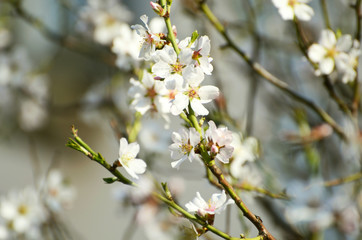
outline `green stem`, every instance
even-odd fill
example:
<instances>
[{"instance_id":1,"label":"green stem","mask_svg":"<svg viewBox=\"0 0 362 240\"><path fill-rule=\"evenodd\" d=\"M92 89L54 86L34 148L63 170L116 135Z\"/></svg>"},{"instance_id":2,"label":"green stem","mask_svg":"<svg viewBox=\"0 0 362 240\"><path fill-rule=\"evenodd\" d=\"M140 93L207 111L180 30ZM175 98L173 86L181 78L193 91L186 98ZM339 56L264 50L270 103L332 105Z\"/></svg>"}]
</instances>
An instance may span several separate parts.
<instances>
[{"instance_id":1,"label":"green stem","mask_svg":"<svg viewBox=\"0 0 362 240\"><path fill-rule=\"evenodd\" d=\"M298 101L311 108L314 112L318 114L321 119L330 125L334 130L342 139L346 139L345 134L342 129L334 120L328 113L318 106L313 102L291 89L289 87L287 83L274 76L258 63L254 62L247 56L245 52L238 48L238 47L231 39L223 26L209 8L207 4L203 1L201 1L199 6L209 20L214 26L217 31L222 35L227 42L229 47L239 54L252 69L261 76L269 82L284 92L297 101Z\"/></svg>"},{"instance_id":2,"label":"green stem","mask_svg":"<svg viewBox=\"0 0 362 240\"><path fill-rule=\"evenodd\" d=\"M167 28L168 34L168 38L172 45L177 55L179 55L180 51L180 50L177 44L176 39L176 38L172 29L172 26L171 21L169 16L170 14L171 7L171 3L169 0L168 3L170 4L166 5L166 0L160 0L160 3L163 8L166 7L166 13L164 17L164 20Z\"/></svg>"},{"instance_id":3,"label":"green stem","mask_svg":"<svg viewBox=\"0 0 362 240\"><path fill-rule=\"evenodd\" d=\"M361 180L362 178L362 172L358 172L358 173L353 174L349 176L341 178L328 181L327 181L322 184L326 187L329 187L339 185L346 183L348 183L354 181Z\"/></svg>"},{"instance_id":4,"label":"green stem","mask_svg":"<svg viewBox=\"0 0 362 240\"><path fill-rule=\"evenodd\" d=\"M223 239L232 240L240 240L240 238L236 238L232 237L220 230L211 225L208 224L203 220L188 212L181 207L173 201L170 200L163 196L159 194L154 192L153 195L155 197L169 206L177 211L185 217L195 223L199 224L204 227L208 229L210 231L223 238ZM251 238L244 238L243 240L265 240L267 239L262 236L257 236L259 237Z\"/></svg>"},{"instance_id":5,"label":"green stem","mask_svg":"<svg viewBox=\"0 0 362 240\"><path fill-rule=\"evenodd\" d=\"M320 3L322 8L323 16L326 27L326 28L331 29L329 17L327 8L326 1L324 0L320 0Z\"/></svg>"},{"instance_id":6,"label":"green stem","mask_svg":"<svg viewBox=\"0 0 362 240\"><path fill-rule=\"evenodd\" d=\"M197 118L194 113L194 112L190 106L189 107L189 111L188 118L192 124L193 127L198 131L201 136L202 136L202 130L198 122Z\"/></svg>"}]
</instances>

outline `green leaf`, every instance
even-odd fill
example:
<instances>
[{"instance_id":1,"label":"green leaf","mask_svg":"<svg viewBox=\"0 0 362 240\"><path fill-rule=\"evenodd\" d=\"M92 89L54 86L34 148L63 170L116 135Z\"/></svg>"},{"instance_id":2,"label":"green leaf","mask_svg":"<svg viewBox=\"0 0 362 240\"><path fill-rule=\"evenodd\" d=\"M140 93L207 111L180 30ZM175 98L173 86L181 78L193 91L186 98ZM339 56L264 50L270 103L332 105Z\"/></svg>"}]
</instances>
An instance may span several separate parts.
<instances>
[{"instance_id":1,"label":"green leaf","mask_svg":"<svg viewBox=\"0 0 362 240\"><path fill-rule=\"evenodd\" d=\"M111 184L119 180L118 179L117 177L112 177L110 178L103 178L104 182L108 184Z\"/></svg>"}]
</instances>

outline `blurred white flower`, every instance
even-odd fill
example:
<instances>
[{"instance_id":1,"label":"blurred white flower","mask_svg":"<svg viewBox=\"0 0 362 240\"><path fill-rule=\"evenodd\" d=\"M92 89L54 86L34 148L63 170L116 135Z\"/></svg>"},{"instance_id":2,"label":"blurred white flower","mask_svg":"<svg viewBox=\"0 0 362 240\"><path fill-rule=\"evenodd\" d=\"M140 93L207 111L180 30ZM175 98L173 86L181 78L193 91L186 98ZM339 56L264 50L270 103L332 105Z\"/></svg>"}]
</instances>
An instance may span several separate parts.
<instances>
[{"instance_id":1,"label":"blurred white flower","mask_svg":"<svg viewBox=\"0 0 362 240\"><path fill-rule=\"evenodd\" d=\"M11 42L12 38L12 36L9 30L5 28L0 28L0 50L9 46Z\"/></svg>"},{"instance_id":2,"label":"blurred white flower","mask_svg":"<svg viewBox=\"0 0 362 240\"><path fill-rule=\"evenodd\" d=\"M129 144L125 138L121 138L120 141L119 157L118 160L119 162L124 168L128 173L128 174L134 178L138 179L138 174L143 174L146 170L146 163L141 159L137 159L136 157L139 152L140 148L138 143L134 142Z\"/></svg>"},{"instance_id":3,"label":"blurred white flower","mask_svg":"<svg viewBox=\"0 0 362 240\"><path fill-rule=\"evenodd\" d=\"M50 209L56 212L60 212L62 210L70 207L75 197L76 193L75 188L67 182L62 173L58 170L53 169L49 173L44 183L44 194L45 202Z\"/></svg>"},{"instance_id":4,"label":"blurred white flower","mask_svg":"<svg viewBox=\"0 0 362 240\"><path fill-rule=\"evenodd\" d=\"M173 132L172 135L172 139L174 143L169 146L169 150L171 151L171 158L177 161L175 161L171 163L171 167L179 169L180 164L187 159L189 159L191 163L194 160L200 160L199 156L195 153L195 149L196 145L200 142L200 134L193 128L185 129L187 128L182 128L177 132Z\"/></svg>"},{"instance_id":5,"label":"blurred white flower","mask_svg":"<svg viewBox=\"0 0 362 240\"><path fill-rule=\"evenodd\" d=\"M311 1L312 0L272 0L273 4L277 7L279 12L281 16L284 20L293 20L294 16L298 19L304 21L309 21L312 17L314 14L314 12L312 8L305 3L307 3Z\"/></svg>"},{"instance_id":6,"label":"blurred white flower","mask_svg":"<svg viewBox=\"0 0 362 240\"><path fill-rule=\"evenodd\" d=\"M195 212L200 216L204 217L208 214L209 215L220 214L229 204L233 204L234 200L231 199L227 200L227 198L224 189L221 194L216 194L216 193L212 195L210 200L207 202L202 198L199 192L196 193L196 197L191 201L186 204L185 206L189 212Z\"/></svg>"},{"instance_id":7,"label":"blurred white flower","mask_svg":"<svg viewBox=\"0 0 362 240\"><path fill-rule=\"evenodd\" d=\"M335 69L335 65L339 65L339 67L342 71L346 71L340 68L346 68L345 59L348 59L348 52L352 47L352 39L351 35L344 35L337 39L335 33L328 29L322 31L320 40L318 45L315 43L310 46L308 50L308 56L314 63L318 64L318 68L315 73L316 75L325 74L331 74L334 69Z\"/></svg>"},{"instance_id":8,"label":"blurred white flower","mask_svg":"<svg viewBox=\"0 0 362 240\"><path fill-rule=\"evenodd\" d=\"M113 41L112 50L117 56L116 64L119 68L124 70L128 70L132 67L138 64L139 60L138 55L139 57L139 46L140 36L135 32L137 31L132 30L128 24L121 24L119 28L118 27L119 34L115 37Z\"/></svg>"},{"instance_id":9,"label":"blurred white flower","mask_svg":"<svg viewBox=\"0 0 362 240\"><path fill-rule=\"evenodd\" d=\"M164 124L163 124L159 121L151 119L147 119L146 121L143 121L142 125L142 129L140 130L139 137L141 145L144 148L151 152L161 153L165 153L165 149L167 149L169 145L169 143L171 139L170 137L171 135L170 131L166 130Z\"/></svg>"},{"instance_id":10,"label":"blurred white flower","mask_svg":"<svg viewBox=\"0 0 362 240\"><path fill-rule=\"evenodd\" d=\"M43 207L38 196L38 194L35 189L29 187L20 192L10 192L7 196L0 198L0 216L6 224L8 233L9 234L17 236L24 235L31 235L33 238L35 234L36 235L40 236L40 226L45 222L46 218L46 211Z\"/></svg>"},{"instance_id":11,"label":"blurred white flower","mask_svg":"<svg viewBox=\"0 0 362 240\"><path fill-rule=\"evenodd\" d=\"M21 101L20 105L19 122L20 125L23 130L28 131L32 131L37 129L43 125L46 122L47 118L47 112L45 106L31 99L26 99L22 101Z\"/></svg>"},{"instance_id":12,"label":"blurred white flower","mask_svg":"<svg viewBox=\"0 0 362 240\"><path fill-rule=\"evenodd\" d=\"M233 133L233 142L230 144L234 147L233 156L233 160L230 165L230 171L233 176L237 178L239 178L243 176L244 171L242 170L243 166L247 160L248 161L253 162L258 157L259 153L259 144L257 139L253 137L249 137L241 141L241 139L239 135L235 133Z\"/></svg>"},{"instance_id":13,"label":"blurred white flower","mask_svg":"<svg viewBox=\"0 0 362 240\"><path fill-rule=\"evenodd\" d=\"M229 163L229 159L231 158L233 153L234 147L231 145L233 140L233 136L232 132L227 129L227 127L223 127L217 128L214 122L209 120L208 125L209 123L209 127L208 129L205 133L205 138L207 139L210 150L211 156L215 158L223 163Z\"/></svg>"}]
</instances>

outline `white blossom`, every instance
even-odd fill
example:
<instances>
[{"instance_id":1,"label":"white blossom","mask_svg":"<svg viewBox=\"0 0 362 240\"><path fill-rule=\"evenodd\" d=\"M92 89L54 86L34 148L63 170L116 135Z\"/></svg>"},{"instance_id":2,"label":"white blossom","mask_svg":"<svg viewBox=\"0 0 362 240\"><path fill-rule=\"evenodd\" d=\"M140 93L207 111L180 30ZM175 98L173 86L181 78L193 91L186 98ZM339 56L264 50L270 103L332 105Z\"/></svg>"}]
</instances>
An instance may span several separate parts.
<instances>
[{"instance_id":1,"label":"white blossom","mask_svg":"<svg viewBox=\"0 0 362 240\"><path fill-rule=\"evenodd\" d=\"M138 154L140 149L139 144L135 142L133 143L128 144L127 140L125 138L121 138L120 141L119 157L118 160L119 162L124 168L130 176L137 179L140 178L136 175L143 174L146 170L146 163L141 159L136 158L137 154Z\"/></svg>"},{"instance_id":2,"label":"white blossom","mask_svg":"<svg viewBox=\"0 0 362 240\"><path fill-rule=\"evenodd\" d=\"M130 27L134 30L136 30L137 34L139 34L142 39L141 42L141 49L139 55L140 58L144 58L146 60L150 60L152 55L153 55L157 46L158 48L162 47L165 42L165 40L161 40L159 34L157 34L153 33L148 25L148 18L146 15L142 15L140 18L144 24L146 26L144 27L138 24L137 25L133 25Z\"/></svg>"},{"instance_id":3,"label":"white blossom","mask_svg":"<svg viewBox=\"0 0 362 240\"><path fill-rule=\"evenodd\" d=\"M171 158L177 161L171 162L171 166L178 169L181 163L187 159L189 159L191 163L194 160L198 160L201 158L195 153L195 149L196 145L200 142L200 134L193 128L188 129L184 128L182 128L177 132L173 132L172 135L172 139L174 143L169 146L169 150L171 151Z\"/></svg>"},{"instance_id":4,"label":"white blossom","mask_svg":"<svg viewBox=\"0 0 362 240\"><path fill-rule=\"evenodd\" d=\"M219 214L227 207L227 205L235 203L233 202L235 201L231 199L227 200L227 198L224 189L220 194L216 194L216 193L212 195L210 200L207 202L202 198L199 192L196 193L196 197L191 201L186 204L185 206L189 212L195 212L200 216L206 216L206 214L210 215Z\"/></svg>"},{"instance_id":5,"label":"white blossom","mask_svg":"<svg viewBox=\"0 0 362 240\"><path fill-rule=\"evenodd\" d=\"M316 71L316 75L323 74L330 74L334 70L336 62L343 61L342 59L348 58L347 52L351 49L352 45L352 37L349 35L344 35L337 39L335 33L328 29L322 31L320 40L318 45L315 43L310 46L308 50L308 55L309 59L319 65Z\"/></svg>"},{"instance_id":6,"label":"white blossom","mask_svg":"<svg viewBox=\"0 0 362 240\"><path fill-rule=\"evenodd\" d=\"M307 3L311 1L312 0L272 0L273 4L277 7L279 12L281 16L284 20L293 20L294 16L298 19L304 21L309 21L312 17L314 14L314 12L312 8L305 3Z\"/></svg>"},{"instance_id":7,"label":"white blossom","mask_svg":"<svg viewBox=\"0 0 362 240\"><path fill-rule=\"evenodd\" d=\"M214 122L210 120L208 123L209 124L209 128L208 129L205 133L205 138L207 139L209 147L210 147L210 152L211 156L224 163L229 163L229 160L232 156L233 150L234 152L234 147L231 145L233 140L233 136L232 132L227 129L227 127L223 127L217 128Z\"/></svg>"}]
</instances>

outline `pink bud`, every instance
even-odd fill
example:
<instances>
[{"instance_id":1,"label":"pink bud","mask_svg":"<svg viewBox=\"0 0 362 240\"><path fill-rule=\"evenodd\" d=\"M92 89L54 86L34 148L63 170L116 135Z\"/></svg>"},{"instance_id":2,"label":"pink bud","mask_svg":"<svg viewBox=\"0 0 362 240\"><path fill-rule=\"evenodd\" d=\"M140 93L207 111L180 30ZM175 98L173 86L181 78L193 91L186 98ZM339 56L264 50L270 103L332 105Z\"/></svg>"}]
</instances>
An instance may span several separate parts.
<instances>
[{"instance_id":1,"label":"pink bud","mask_svg":"<svg viewBox=\"0 0 362 240\"><path fill-rule=\"evenodd\" d=\"M218 146L216 146L215 144L211 146L211 153L216 154L220 151L219 150Z\"/></svg>"},{"instance_id":2,"label":"pink bud","mask_svg":"<svg viewBox=\"0 0 362 240\"><path fill-rule=\"evenodd\" d=\"M162 17L163 9L161 5L157 3L151 1L150 4L152 8L158 15Z\"/></svg>"}]
</instances>

